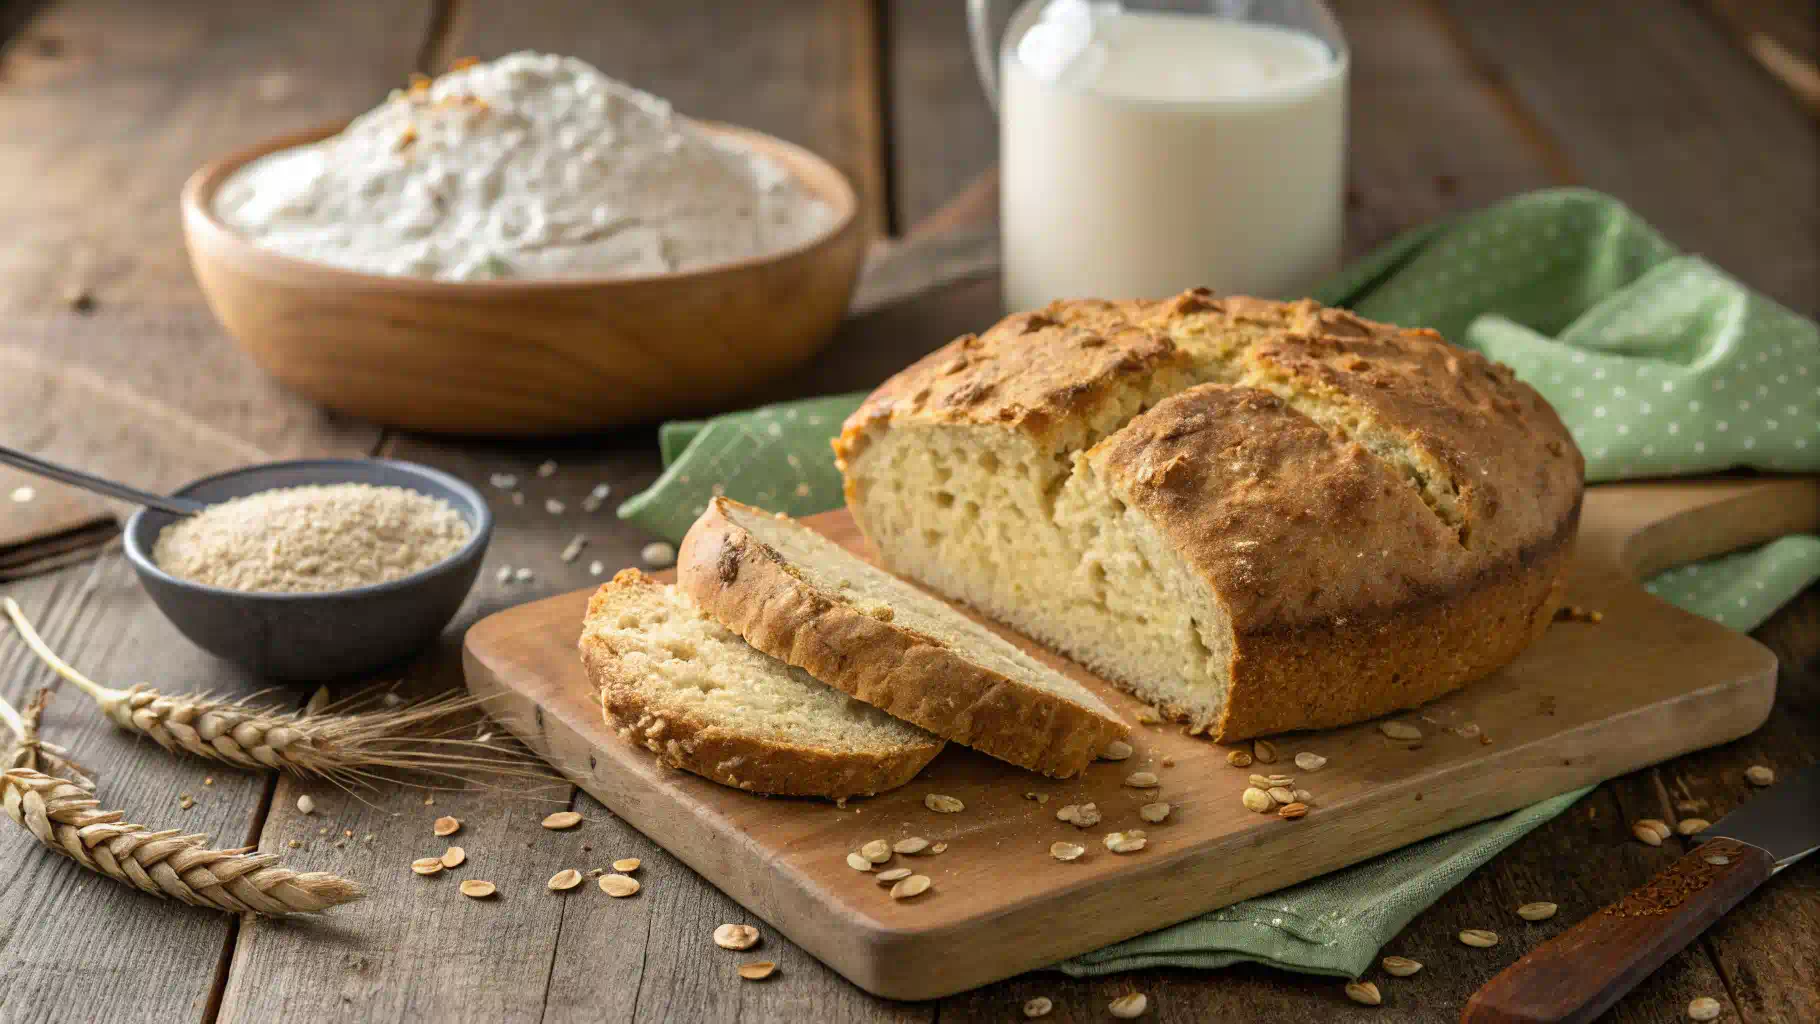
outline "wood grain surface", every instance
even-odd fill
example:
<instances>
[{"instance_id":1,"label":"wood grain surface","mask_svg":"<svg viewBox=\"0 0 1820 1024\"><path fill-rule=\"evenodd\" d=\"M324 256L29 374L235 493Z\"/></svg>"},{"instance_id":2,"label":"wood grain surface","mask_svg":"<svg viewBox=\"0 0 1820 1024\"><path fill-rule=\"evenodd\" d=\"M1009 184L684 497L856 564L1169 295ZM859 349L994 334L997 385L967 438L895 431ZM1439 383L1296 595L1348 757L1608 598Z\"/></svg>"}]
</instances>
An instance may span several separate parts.
<instances>
[{"instance_id":1,"label":"wood grain surface","mask_svg":"<svg viewBox=\"0 0 1820 1024\"><path fill-rule=\"evenodd\" d=\"M228 346L202 306L179 243L174 191L194 166L236 144L363 111L413 69L532 44L577 53L704 116L750 125L809 146L860 182L879 221L906 230L990 166L996 147L951 5L879 0L757 0L753 3L424 0L282 4L272 0L0 0L0 211L11 244L0 247L0 311L43 317L45 338L66 329L115 345L107 373L151 397L193 393L234 417L209 422L258 430L289 415L237 373L218 381L184 357ZM1417 919L1389 949L1431 964L1413 979L1379 978L1385 1007L1350 1004L1336 982L1245 966L1213 973L1157 969L1098 979L1035 973L928 1005L872 1000L776 935L752 953L784 964L765 985L737 984L701 927L737 907L667 854L646 857L646 897L661 893L663 912L634 917L626 901L566 910L554 947L517 929L491 928L490 961L468 949L465 975L428 966L462 935L393 923L365 948L342 930L272 929L239 954L233 924L148 899L126 899L72 867L0 835L8 928L0 937L0 1017L25 1021L208 1021L300 1015L356 1020L375 999L378 1019L426 1019L418 1010L511 1005L523 1019L639 1019L1006 1020L1031 995L1055 999L1055 1020L1100 1020L1113 996L1144 990L1155 1021L1453 1021L1472 990L1530 947L1674 861L1679 840L1651 849L1629 838L1632 817L1718 817L1751 794L1742 769L1757 762L1793 772L1820 750L1820 590L1811 590L1756 632L1783 661L1776 708L1766 726L1742 740L1615 780L1481 870ZM1781 86L1749 56L1720 8L1740 10L1795 52L1811 56L1812 5L1785 0L1692 0L1598 5L1584 17L1557 3L1498 6L1436 0L1342 0L1334 4L1355 45L1349 250L1354 252L1422 219L1539 185L1578 180L1615 192L1755 286L1811 282L1816 251L1802 177L1816 174L1814 133L1788 119ZM547 445L440 445L393 437L387 449L453 469L482 486L491 471L558 459L558 473L527 488L532 504L502 515L491 567L514 559L537 568L537 579L503 588L487 577L434 660L412 671L419 686L451 686L455 637L481 613L586 584L586 566L562 566L555 554L574 532L587 532L606 572L634 562L646 538L608 515L551 517L537 505L543 493L579 495L603 479L629 494L658 470L651 431L630 430ZM1728 1020L1781 1023L1820 1020L1820 868L1806 863L1776 878L1610 1011L1611 1020L1671 1024L1695 995L1719 997ZM253 685L191 649L154 616L115 557L8 585L85 670L118 684L143 679L245 692ZM101 726L65 694L51 722L139 806L236 836L299 836L294 801L271 797L265 779L221 774L194 812L180 814L173 794L196 787L195 769ZM830 352L830 384L863 386L899 352L935 344L996 314L996 282L984 277L927 303L888 307L849 324ZM373 872L382 919L448 910L378 866L421 854L419 793L375 793ZM0 631L0 686L13 699L48 681ZM183 341L135 360L145 323L181 323ZM0 435L43 430L38 408L10 403L0 409ZM1505 941L1494 951L1463 950L1450 936L1462 927L1498 927ZM633 844L638 836L578 794L592 829ZM1526 925L1510 909L1530 898L1560 902L1559 920Z\"/></svg>"},{"instance_id":2,"label":"wood grain surface","mask_svg":"<svg viewBox=\"0 0 1820 1024\"><path fill-rule=\"evenodd\" d=\"M468 632L464 649L469 689L490 699L489 712L568 776L724 890L870 992L906 1000L951 994L1321 874L1418 839L1753 731L1767 715L1773 694L1774 659L1763 647L1644 593L1636 572L1820 526L1820 480L1796 479L1613 485L1589 491L1567 601L1602 611L1603 624L1558 624L1514 664L1403 719L1420 723L1425 739L1413 749L1389 741L1371 724L1281 739L1284 752L1309 750L1330 760L1317 774L1278 766L1316 794L1315 810L1295 825L1244 810L1236 800L1248 772L1225 764L1225 749L1168 728L1139 730L1130 761L1096 765L1079 779L1056 784L957 746L945 752L913 782L840 813L817 801L764 800L666 769L617 737L603 719L573 648L589 589L521 606L485 619ZM937 879L933 895L904 905L886 901L841 859L875 835L950 840L955 848L941 858L905 858L903 864ZM1179 807L1138 856L1117 857L1098 849L1063 870L1046 861L1049 842L1144 826L1134 810L1154 798ZM1082 682L1135 721L1138 704L1091 674L1005 629L1000 633ZM1052 805L1093 801L1106 813L1105 825L1083 832L1062 824L1031 793L1053 796ZM863 540L844 509L804 521L847 549L865 554ZM954 795L968 810L948 819L921 807L927 793ZM1137 769L1158 774L1161 795L1120 785Z\"/></svg>"}]
</instances>

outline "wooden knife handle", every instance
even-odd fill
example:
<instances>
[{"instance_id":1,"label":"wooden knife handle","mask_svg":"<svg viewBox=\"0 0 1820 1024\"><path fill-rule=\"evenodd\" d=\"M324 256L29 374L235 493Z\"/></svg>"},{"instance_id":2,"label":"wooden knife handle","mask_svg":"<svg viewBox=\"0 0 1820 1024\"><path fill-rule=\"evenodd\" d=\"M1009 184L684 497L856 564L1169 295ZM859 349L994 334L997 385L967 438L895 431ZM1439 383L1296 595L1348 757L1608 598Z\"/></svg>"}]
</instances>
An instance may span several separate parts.
<instances>
[{"instance_id":1,"label":"wooden knife handle","mask_svg":"<svg viewBox=\"0 0 1820 1024\"><path fill-rule=\"evenodd\" d=\"M1462 1024L1526 1024L1591 1021L1770 877L1775 861L1762 849L1730 839L1715 839L1701 845L1641 887L1540 946L1500 973L1472 996L1460 1018Z\"/></svg>"}]
</instances>

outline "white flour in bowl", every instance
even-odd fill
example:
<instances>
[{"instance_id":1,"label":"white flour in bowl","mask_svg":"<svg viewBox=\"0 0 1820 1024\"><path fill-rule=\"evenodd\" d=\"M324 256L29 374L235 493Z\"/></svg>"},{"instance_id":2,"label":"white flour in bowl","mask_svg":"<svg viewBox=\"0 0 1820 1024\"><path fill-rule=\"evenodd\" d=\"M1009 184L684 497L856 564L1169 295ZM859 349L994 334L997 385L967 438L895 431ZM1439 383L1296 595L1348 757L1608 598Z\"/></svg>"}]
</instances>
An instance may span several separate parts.
<instances>
[{"instance_id":1,"label":"white flour in bowl","mask_svg":"<svg viewBox=\"0 0 1820 1024\"><path fill-rule=\"evenodd\" d=\"M217 189L216 215L263 247L304 259L367 272L456 280L650 274L709 266L794 248L830 228L834 211L810 194L775 160L716 136L675 115L668 102L611 79L579 59L523 52L415 82L329 140L272 153L240 169Z\"/></svg>"}]
</instances>

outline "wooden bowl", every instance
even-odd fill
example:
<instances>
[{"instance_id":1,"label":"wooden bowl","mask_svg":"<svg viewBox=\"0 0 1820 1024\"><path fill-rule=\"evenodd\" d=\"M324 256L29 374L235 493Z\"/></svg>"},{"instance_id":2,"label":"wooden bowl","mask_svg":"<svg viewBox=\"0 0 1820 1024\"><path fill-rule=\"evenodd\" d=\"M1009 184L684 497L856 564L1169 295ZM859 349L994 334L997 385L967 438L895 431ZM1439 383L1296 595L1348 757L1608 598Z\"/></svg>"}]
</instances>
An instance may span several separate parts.
<instances>
[{"instance_id":1,"label":"wooden bowl","mask_svg":"<svg viewBox=\"0 0 1820 1024\"><path fill-rule=\"evenodd\" d=\"M832 229L798 248L734 263L658 275L460 282L372 274L319 264L264 249L225 224L212 210L216 188L239 167L270 152L323 139L344 126L282 136L210 164L191 175L182 192L183 223L190 260L213 314L260 365L293 389L333 409L390 425L461 434L532 435L601 428L723 408L805 362L830 339L847 306L865 251L854 190L839 170L800 147L745 128L700 123L774 158L837 214Z\"/></svg>"}]
</instances>

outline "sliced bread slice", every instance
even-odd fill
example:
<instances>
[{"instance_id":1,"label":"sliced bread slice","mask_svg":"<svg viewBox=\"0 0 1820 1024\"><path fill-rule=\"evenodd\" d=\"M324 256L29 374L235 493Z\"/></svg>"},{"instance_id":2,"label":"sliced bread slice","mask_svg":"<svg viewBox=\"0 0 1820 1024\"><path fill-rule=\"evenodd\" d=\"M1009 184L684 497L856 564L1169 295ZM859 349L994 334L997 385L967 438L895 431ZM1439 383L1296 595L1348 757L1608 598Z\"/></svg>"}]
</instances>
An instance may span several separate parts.
<instances>
[{"instance_id":1,"label":"sliced bread slice","mask_svg":"<svg viewBox=\"0 0 1820 1024\"><path fill-rule=\"evenodd\" d=\"M732 628L760 651L807 670L811 675L899 718L1006 761L1058 778L1077 774L1111 742L1129 735L1127 725L1091 691L1047 666L943 602L877 568L793 520L717 497L685 536L678 563L678 585L710 616Z\"/></svg>"},{"instance_id":2,"label":"sliced bread slice","mask_svg":"<svg viewBox=\"0 0 1820 1024\"><path fill-rule=\"evenodd\" d=\"M667 764L743 790L780 795L843 798L886 791L908 782L944 747L944 741L819 682L803 671L758 652L734 633L705 616L686 596L634 569L626 569L591 597L579 645L582 659L598 691L605 718L625 739L648 748Z\"/></svg>"}]
</instances>

